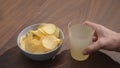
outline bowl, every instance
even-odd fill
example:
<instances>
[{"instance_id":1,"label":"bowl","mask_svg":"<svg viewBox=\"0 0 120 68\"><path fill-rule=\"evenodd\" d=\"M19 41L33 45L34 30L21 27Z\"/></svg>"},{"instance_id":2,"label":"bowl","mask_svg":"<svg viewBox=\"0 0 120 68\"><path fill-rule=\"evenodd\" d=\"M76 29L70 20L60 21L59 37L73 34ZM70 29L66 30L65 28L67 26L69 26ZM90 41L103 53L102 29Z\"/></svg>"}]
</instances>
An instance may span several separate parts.
<instances>
[{"instance_id":1,"label":"bowl","mask_svg":"<svg viewBox=\"0 0 120 68\"><path fill-rule=\"evenodd\" d=\"M19 34L17 38L17 41L18 47L25 56L33 60L42 61L50 59L56 55L56 54L60 49L62 45L64 39L64 35L62 30L59 28L60 33L60 37L61 41L59 45L57 45L59 46L54 49L48 52L40 54L36 54L28 52L24 50L20 47L20 40L21 36L25 35L29 32L27 31L34 30L41 24L34 24L32 25L31 25L23 29Z\"/></svg>"}]
</instances>

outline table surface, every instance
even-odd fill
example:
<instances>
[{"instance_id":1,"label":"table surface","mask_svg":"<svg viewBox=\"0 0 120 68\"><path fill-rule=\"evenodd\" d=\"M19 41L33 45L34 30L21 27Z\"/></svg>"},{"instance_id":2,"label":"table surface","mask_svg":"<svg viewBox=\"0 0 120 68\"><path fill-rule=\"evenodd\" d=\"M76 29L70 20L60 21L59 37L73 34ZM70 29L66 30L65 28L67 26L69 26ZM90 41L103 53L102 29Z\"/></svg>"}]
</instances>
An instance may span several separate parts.
<instances>
[{"instance_id":1,"label":"table surface","mask_svg":"<svg viewBox=\"0 0 120 68\"><path fill-rule=\"evenodd\" d=\"M72 59L69 52L69 48L68 37L67 26L70 20L72 19L87 20L104 25L104 26L117 32L120 32L120 21L119 23L120 17L120 0L0 0L0 68L9 68L7 67L14 68L32 68L39 67L46 68L120 68L120 64L115 61L112 59L107 55L101 52L97 52L92 54L89 58L89 59L83 62L79 62ZM37 23L41 23L42 22L54 23L55 24L63 30L65 37L64 44L63 44L61 49L54 59L53 59L46 61L34 61L27 58L22 54L21 53L17 46L16 40L19 33L19 32L27 26Z\"/></svg>"}]
</instances>

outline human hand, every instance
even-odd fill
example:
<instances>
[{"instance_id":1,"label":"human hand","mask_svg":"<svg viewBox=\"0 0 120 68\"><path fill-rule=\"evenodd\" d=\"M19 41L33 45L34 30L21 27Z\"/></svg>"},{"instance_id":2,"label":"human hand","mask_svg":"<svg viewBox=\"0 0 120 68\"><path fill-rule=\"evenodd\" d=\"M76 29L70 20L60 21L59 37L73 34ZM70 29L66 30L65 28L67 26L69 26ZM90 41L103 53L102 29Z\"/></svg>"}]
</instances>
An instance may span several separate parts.
<instances>
[{"instance_id":1,"label":"human hand","mask_svg":"<svg viewBox=\"0 0 120 68\"><path fill-rule=\"evenodd\" d=\"M111 50L116 51L120 51L120 34L109 29L101 25L97 24L87 21L85 21L84 24L89 26L95 30L96 36L94 37L97 37L93 39L98 39L96 41L91 44L90 43L90 47L89 45L85 50L84 48L83 54L89 54L101 49Z\"/></svg>"}]
</instances>

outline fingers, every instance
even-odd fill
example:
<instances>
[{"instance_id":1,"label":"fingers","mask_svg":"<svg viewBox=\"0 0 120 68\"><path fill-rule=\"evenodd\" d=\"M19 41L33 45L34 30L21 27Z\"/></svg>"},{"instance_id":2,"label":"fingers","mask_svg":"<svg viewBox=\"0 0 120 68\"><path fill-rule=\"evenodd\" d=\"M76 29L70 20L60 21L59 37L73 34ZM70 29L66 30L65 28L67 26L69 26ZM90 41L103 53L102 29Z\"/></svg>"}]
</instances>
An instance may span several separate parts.
<instances>
[{"instance_id":1,"label":"fingers","mask_svg":"<svg viewBox=\"0 0 120 68\"><path fill-rule=\"evenodd\" d=\"M98 42L94 42L93 44L89 46L85 49L84 48L83 54L88 55L86 54L90 54L102 48L102 47Z\"/></svg>"},{"instance_id":2,"label":"fingers","mask_svg":"<svg viewBox=\"0 0 120 68\"><path fill-rule=\"evenodd\" d=\"M84 24L89 26L94 29L98 31L100 29L97 29L101 26L100 25L89 21L85 21Z\"/></svg>"},{"instance_id":3,"label":"fingers","mask_svg":"<svg viewBox=\"0 0 120 68\"><path fill-rule=\"evenodd\" d=\"M83 52L83 54L89 54L98 50L102 48L102 47L99 42L99 41L96 40L98 40L98 36L101 36L101 32L102 34L101 29L103 28L102 25L101 25L87 21L85 21L84 24L89 26L95 30L94 37L93 36L93 41L95 41L97 42L95 42L86 48Z\"/></svg>"}]
</instances>

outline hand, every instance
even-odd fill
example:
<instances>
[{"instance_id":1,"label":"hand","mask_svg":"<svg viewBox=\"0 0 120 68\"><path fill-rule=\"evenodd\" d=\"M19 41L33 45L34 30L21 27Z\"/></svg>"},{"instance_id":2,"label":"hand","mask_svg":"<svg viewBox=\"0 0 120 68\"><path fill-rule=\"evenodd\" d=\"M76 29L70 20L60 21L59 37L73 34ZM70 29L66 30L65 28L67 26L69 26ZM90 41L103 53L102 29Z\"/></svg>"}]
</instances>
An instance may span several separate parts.
<instances>
[{"instance_id":1,"label":"hand","mask_svg":"<svg viewBox=\"0 0 120 68\"><path fill-rule=\"evenodd\" d=\"M97 40L87 47L83 52L83 54L89 54L93 52L97 51L101 49L112 50L116 51L120 51L120 34L109 29L101 25L97 24L87 21L85 21L84 24L89 26L95 30L96 36L94 36L98 39Z\"/></svg>"}]
</instances>

